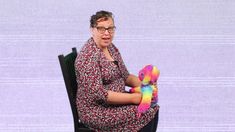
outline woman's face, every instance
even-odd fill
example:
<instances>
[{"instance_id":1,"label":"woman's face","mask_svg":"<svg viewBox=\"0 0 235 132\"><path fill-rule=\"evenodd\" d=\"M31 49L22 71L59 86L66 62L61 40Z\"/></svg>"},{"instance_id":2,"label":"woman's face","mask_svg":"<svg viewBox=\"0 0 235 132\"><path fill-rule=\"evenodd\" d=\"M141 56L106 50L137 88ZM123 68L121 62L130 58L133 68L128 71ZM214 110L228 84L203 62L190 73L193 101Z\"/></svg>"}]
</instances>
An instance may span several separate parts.
<instances>
[{"instance_id":1,"label":"woman's face","mask_svg":"<svg viewBox=\"0 0 235 132\"><path fill-rule=\"evenodd\" d=\"M99 48L103 49L110 45L112 42L114 35L115 28L112 18L108 18L107 20L102 20L104 21L97 22L97 26L93 28L91 28L92 36L95 42Z\"/></svg>"}]
</instances>

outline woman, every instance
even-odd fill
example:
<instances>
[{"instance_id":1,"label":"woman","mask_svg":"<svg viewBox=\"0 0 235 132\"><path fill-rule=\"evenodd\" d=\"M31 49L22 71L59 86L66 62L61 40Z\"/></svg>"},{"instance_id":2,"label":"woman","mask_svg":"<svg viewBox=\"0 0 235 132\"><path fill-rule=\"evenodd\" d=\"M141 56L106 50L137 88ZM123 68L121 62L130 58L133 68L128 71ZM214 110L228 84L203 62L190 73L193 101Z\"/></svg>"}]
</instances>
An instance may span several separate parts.
<instances>
[{"instance_id":1,"label":"woman","mask_svg":"<svg viewBox=\"0 0 235 132\"><path fill-rule=\"evenodd\" d=\"M141 130L142 131L147 131L144 129L149 129L149 127L154 127L158 115L157 116L158 107L151 108L144 114L140 117L137 116L137 107L140 102L141 98L141 94L137 93L125 93L125 86L135 87L136 86L140 86L141 84L140 80L136 76L129 74L118 50L112 42L114 35L115 29L114 20L111 12L103 11L98 11L95 15L91 16L90 25L92 36L83 47L76 58L75 65L78 87L77 98L76 102L78 109L78 113L81 121L88 127L96 131L130 131L132 132Z\"/></svg>"}]
</instances>

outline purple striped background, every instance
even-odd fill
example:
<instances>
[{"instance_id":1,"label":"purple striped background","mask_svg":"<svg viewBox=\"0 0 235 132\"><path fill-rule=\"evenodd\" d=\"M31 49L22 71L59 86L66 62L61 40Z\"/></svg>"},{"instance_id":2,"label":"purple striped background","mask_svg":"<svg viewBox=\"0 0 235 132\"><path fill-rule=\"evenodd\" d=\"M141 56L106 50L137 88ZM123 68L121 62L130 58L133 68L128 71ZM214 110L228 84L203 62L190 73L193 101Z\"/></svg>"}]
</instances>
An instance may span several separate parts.
<instances>
[{"instance_id":1,"label":"purple striped background","mask_svg":"<svg viewBox=\"0 0 235 132\"><path fill-rule=\"evenodd\" d=\"M118 1L102 0L68 0L40 0L31 1L27 0L23 1L15 0L0 0L0 7L0 127L0 132L69 132L73 130L72 114L70 108L57 56L62 53L65 54L69 53L72 47L79 49L90 36L89 27L89 19L92 14L101 9L112 11L115 16L117 30L114 42L121 52L124 60L130 72L136 75L140 68L150 63L158 66L161 71L159 82L160 114L158 132L231 132L235 131L235 42L235 1L229 0L224 1L220 0L153 0L146 1L142 0L137 1L131 0L122 0Z\"/></svg>"}]
</instances>

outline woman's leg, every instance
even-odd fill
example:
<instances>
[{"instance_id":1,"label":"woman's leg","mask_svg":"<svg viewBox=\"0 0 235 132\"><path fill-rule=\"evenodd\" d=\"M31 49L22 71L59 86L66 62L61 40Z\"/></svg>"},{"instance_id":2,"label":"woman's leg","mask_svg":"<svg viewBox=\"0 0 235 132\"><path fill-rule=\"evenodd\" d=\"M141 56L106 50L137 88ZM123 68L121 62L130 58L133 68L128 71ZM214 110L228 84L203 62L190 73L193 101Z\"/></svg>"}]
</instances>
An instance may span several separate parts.
<instances>
[{"instance_id":1,"label":"woman's leg","mask_svg":"<svg viewBox=\"0 0 235 132\"><path fill-rule=\"evenodd\" d=\"M159 108L156 114L155 114L153 126L152 131L155 132L157 131L158 122L159 118Z\"/></svg>"},{"instance_id":2,"label":"woman's leg","mask_svg":"<svg viewBox=\"0 0 235 132\"><path fill-rule=\"evenodd\" d=\"M139 132L156 132L158 123L159 110L158 110L155 115L155 116L147 125L142 128Z\"/></svg>"},{"instance_id":3,"label":"woman's leg","mask_svg":"<svg viewBox=\"0 0 235 132\"><path fill-rule=\"evenodd\" d=\"M147 125L142 128L139 132L152 132L153 122L153 120L151 120Z\"/></svg>"}]
</instances>

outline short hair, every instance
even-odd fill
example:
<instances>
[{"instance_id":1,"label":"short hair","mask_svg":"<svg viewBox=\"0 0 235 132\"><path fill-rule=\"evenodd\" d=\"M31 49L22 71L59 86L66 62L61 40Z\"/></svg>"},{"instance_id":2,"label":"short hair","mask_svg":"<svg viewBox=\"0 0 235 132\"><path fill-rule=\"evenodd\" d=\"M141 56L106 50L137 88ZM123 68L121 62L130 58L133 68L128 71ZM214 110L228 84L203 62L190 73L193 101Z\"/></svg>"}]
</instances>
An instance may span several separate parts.
<instances>
[{"instance_id":1,"label":"short hair","mask_svg":"<svg viewBox=\"0 0 235 132\"><path fill-rule=\"evenodd\" d=\"M97 22L109 20L107 19L110 18L113 20L114 23L113 15L112 12L108 12L108 11L101 10L101 11L96 12L96 14L92 15L90 19L90 27L93 28L97 26Z\"/></svg>"}]
</instances>

